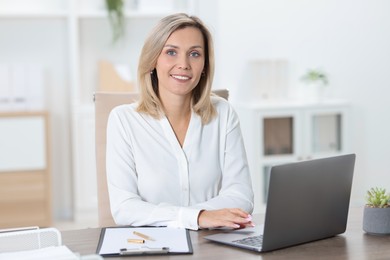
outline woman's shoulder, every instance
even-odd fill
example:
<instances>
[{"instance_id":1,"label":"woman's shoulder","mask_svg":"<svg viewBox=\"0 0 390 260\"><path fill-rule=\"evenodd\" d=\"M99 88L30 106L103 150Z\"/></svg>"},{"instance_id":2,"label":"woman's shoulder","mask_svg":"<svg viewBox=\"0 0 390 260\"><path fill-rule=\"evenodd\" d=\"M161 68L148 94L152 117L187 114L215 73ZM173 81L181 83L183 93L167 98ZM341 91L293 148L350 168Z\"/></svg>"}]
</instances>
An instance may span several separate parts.
<instances>
[{"instance_id":1,"label":"woman's shoulder","mask_svg":"<svg viewBox=\"0 0 390 260\"><path fill-rule=\"evenodd\" d=\"M130 103L128 104L122 104L115 107L111 110L110 114L113 115L121 116L125 115L126 116L137 113L136 110L137 104L135 103Z\"/></svg>"},{"instance_id":2,"label":"woman's shoulder","mask_svg":"<svg viewBox=\"0 0 390 260\"><path fill-rule=\"evenodd\" d=\"M211 97L211 101L213 105L217 111L226 111L231 109L231 104L226 99L219 96L214 95L212 96Z\"/></svg>"}]
</instances>

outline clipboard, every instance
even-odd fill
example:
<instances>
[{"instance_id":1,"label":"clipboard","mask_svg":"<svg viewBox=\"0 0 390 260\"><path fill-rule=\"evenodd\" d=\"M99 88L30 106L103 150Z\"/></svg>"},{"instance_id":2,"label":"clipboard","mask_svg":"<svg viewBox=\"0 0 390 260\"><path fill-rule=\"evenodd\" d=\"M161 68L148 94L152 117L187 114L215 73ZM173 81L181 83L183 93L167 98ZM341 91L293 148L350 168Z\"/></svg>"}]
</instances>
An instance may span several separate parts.
<instances>
[{"instance_id":1,"label":"clipboard","mask_svg":"<svg viewBox=\"0 0 390 260\"><path fill-rule=\"evenodd\" d=\"M101 231L97 248L96 253L104 257L117 256L142 255L160 255L183 254L192 254L193 250L190 235L188 230L183 228L157 227L141 227L120 226L116 227L110 227L102 228Z\"/></svg>"}]
</instances>

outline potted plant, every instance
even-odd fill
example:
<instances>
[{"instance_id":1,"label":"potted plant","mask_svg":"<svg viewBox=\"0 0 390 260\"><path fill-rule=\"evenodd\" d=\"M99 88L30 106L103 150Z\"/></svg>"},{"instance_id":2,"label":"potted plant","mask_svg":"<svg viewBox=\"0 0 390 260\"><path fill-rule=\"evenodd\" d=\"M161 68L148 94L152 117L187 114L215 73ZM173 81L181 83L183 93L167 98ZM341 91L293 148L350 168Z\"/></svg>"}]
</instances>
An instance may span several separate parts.
<instances>
[{"instance_id":1,"label":"potted plant","mask_svg":"<svg viewBox=\"0 0 390 260\"><path fill-rule=\"evenodd\" d=\"M105 0L109 19L111 25L113 36L113 41L114 43L122 37L123 37L125 30L125 26L124 5L124 0Z\"/></svg>"},{"instance_id":2,"label":"potted plant","mask_svg":"<svg viewBox=\"0 0 390 260\"><path fill-rule=\"evenodd\" d=\"M307 72L302 78L302 80L307 82L310 83L318 83L318 82L325 86L326 85L328 84L328 78L326 74L320 70L309 69Z\"/></svg>"},{"instance_id":3,"label":"potted plant","mask_svg":"<svg viewBox=\"0 0 390 260\"><path fill-rule=\"evenodd\" d=\"M369 234L382 235L390 235L390 206L389 202L390 198L390 194L386 193L386 188L371 188L371 189L367 191L367 195L366 199L367 203L364 208L363 221L363 230Z\"/></svg>"},{"instance_id":4,"label":"potted plant","mask_svg":"<svg viewBox=\"0 0 390 260\"><path fill-rule=\"evenodd\" d=\"M301 80L309 86L305 89L306 97L315 101L317 101L322 98L325 86L327 86L329 82L328 77L322 70L318 69L310 69L302 76Z\"/></svg>"}]
</instances>

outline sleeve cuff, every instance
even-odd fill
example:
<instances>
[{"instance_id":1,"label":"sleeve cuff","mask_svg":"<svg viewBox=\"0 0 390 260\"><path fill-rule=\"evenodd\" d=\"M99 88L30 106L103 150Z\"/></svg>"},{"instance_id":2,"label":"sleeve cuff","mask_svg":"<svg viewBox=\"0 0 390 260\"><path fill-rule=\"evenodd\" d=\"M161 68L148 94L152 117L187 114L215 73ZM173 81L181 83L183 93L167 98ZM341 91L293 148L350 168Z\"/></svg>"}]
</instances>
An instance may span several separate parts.
<instances>
[{"instance_id":1,"label":"sleeve cuff","mask_svg":"<svg viewBox=\"0 0 390 260\"><path fill-rule=\"evenodd\" d=\"M201 210L201 209L186 208L182 207L179 210L179 212L178 221L171 222L168 226L173 227L179 227L188 229L193 230L197 230L199 229L198 222L198 217Z\"/></svg>"}]
</instances>

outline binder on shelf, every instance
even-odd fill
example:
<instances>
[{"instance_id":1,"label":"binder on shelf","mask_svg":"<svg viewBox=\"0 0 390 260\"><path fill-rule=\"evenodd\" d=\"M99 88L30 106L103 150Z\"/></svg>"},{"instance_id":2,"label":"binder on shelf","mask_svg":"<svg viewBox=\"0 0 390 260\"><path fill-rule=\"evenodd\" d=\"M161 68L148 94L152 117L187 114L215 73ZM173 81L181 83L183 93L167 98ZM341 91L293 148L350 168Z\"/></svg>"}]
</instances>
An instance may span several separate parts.
<instances>
[{"instance_id":1,"label":"binder on shelf","mask_svg":"<svg viewBox=\"0 0 390 260\"><path fill-rule=\"evenodd\" d=\"M46 106L45 101L45 93L44 70L43 65L34 63L0 63L0 111L15 111L36 110L34 111L44 110Z\"/></svg>"},{"instance_id":2,"label":"binder on shelf","mask_svg":"<svg viewBox=\"0 0 390 260\"><path fill-rule=\"evenodd\" d=\"M46 108L45 93L44 69L44 67L40 64L28 64L26 74L26 79L28 80L27 91L27 109L32 110L43 110Z\"/></svg>"},{"instance_id":3,"label":"binder on shelf","mask_svg":"<svg viewBox=\"0 0 390 260\"><path fill-rule=\"evenodd\" d=\"M102 228L96 253L104 257L113 256L140 255L152 255L175 254L192 254L193 252L189 231L183 228L157 227L135 227L121 226L119 227L112 227Z\"/></svg>"},{"instance_id":4,"label":"binder on shelf","mask_svg":"<svg viewBox=\"0 0 390 260\"><path fill-rule=\"evenodd\" d=\"M27 107L27 93L28 89L27 85L28 83L26 77L27 68L26 70L26 64L20 64L16 63L11 65L11 89L12 109L15 110L25 110Z\"/></svg>"},{"instance_id":5,"label":"binder on shelf","mask_svg":"<svg viewBox=\"0 0 390 260\"><path fill-rule=\"evenodd\" d=\"M0 111L3 110L8 110L10 106L11 101L10 98L10 91L11 93L10 84L10 70L8 65L6 64L0 64Z\"/></svg>"}]
</instances>

